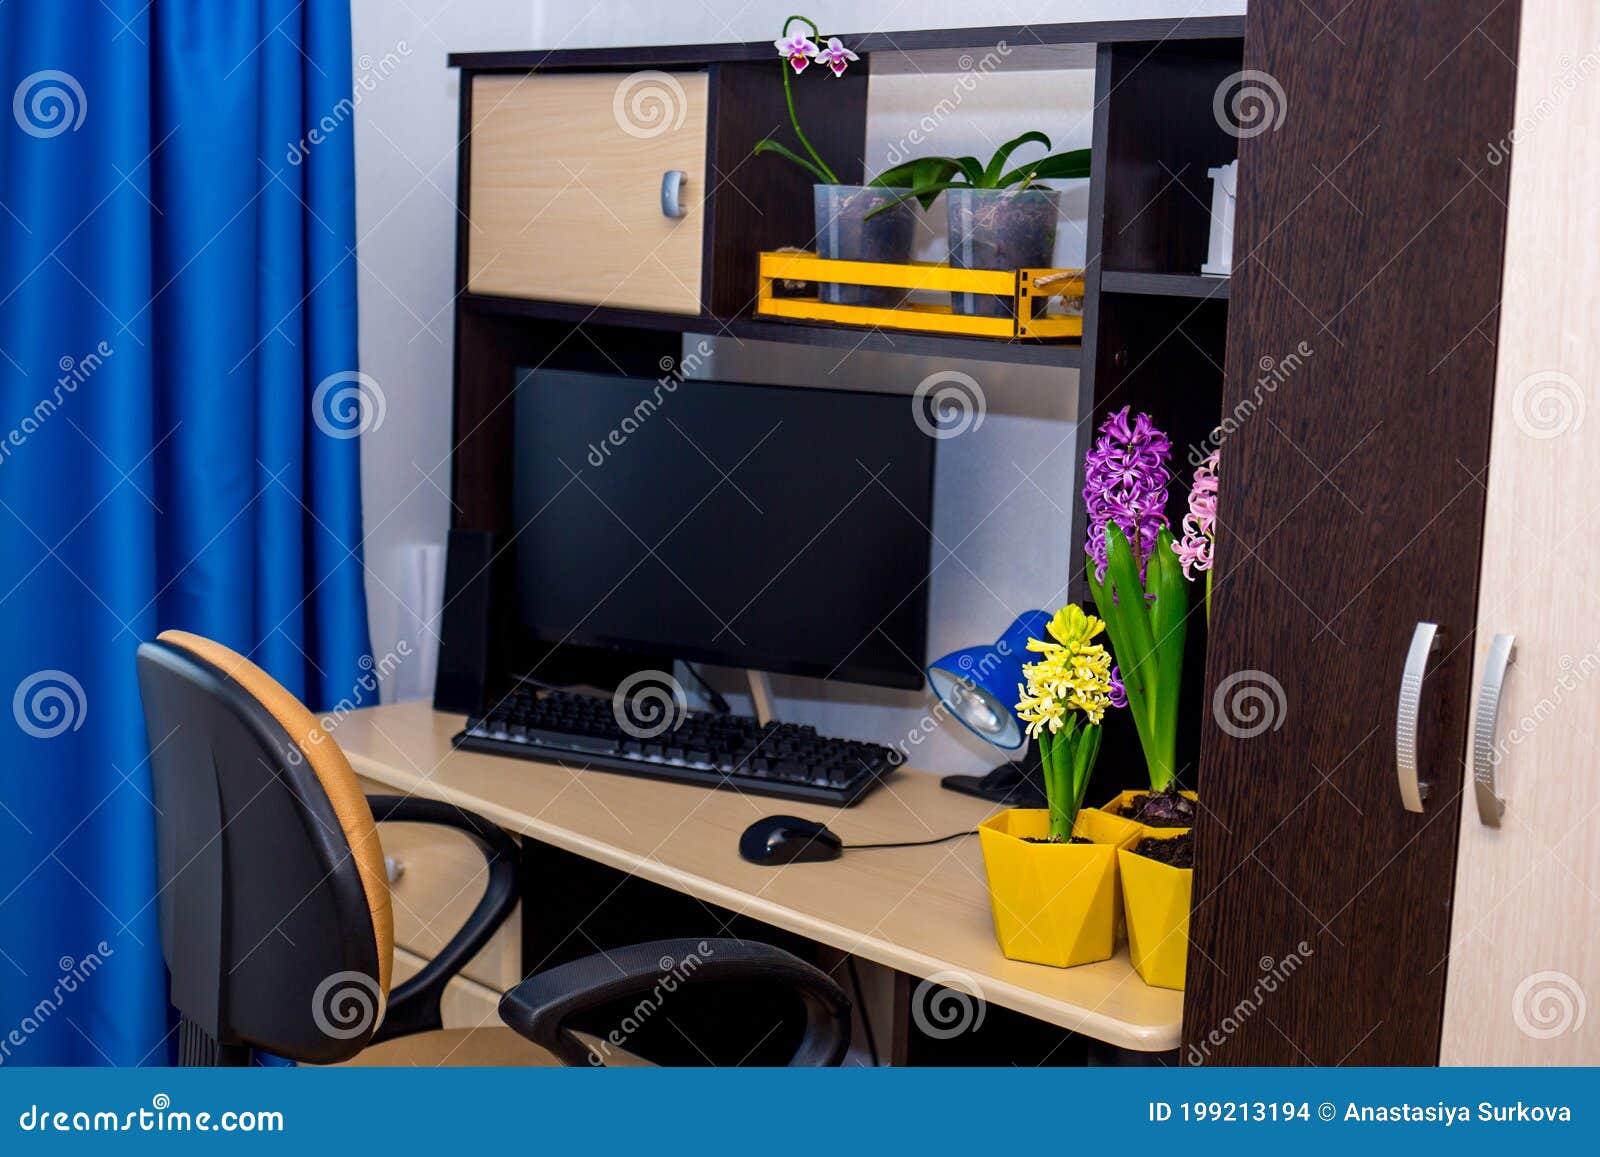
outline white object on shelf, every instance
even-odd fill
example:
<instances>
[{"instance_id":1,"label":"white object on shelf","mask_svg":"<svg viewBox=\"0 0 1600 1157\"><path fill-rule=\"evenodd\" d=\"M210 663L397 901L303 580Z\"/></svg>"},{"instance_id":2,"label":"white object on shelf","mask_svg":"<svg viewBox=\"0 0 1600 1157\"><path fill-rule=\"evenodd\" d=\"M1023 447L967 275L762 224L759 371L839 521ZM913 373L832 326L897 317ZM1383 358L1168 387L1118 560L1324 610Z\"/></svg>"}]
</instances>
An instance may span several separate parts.
<instances>
[{"instance_id":1,"label":"white object on shelf","mask_svg":"<svg viewBox=\"0 0 1600 1157\"><path fill-rule=\"evenodd\" d=\"M1237 159L1225 165L1207 169L1213 183L1208 259L1201 267L1202 274L1210 276L1231 276L1231 269L1236 199Z\"/></svg>"},{"instance_id":2,"label":"white object on shelf","mask_svg":"<svg viewBox=\"0 0 1600 1157\"><path fill-rule=\"evenodd\" d=\"M443 600L444 548L440 543L406 543L399 552L399 576L397 586L398 615L396 638L408 642L411 651L390 669L388 702L431 698L437 662L439 620Z\"/></svg>"}]
</instances>

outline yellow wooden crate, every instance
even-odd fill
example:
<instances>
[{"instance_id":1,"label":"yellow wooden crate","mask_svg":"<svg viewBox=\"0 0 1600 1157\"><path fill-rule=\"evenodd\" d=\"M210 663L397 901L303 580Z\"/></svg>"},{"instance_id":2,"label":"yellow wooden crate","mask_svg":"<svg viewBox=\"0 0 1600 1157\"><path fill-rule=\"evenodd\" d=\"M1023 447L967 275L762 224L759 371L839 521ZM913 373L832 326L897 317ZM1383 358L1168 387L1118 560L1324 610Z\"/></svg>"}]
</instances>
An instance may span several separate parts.
<instances>
[{"instance_id":1,"label":"yellow wooden crate","mask_svg":"<svg viewBox=\"0 0 1600 1157\"><path fill-rule=\"evenodd\" d=\"M851 325L988 337L1040 339L1082 338L1081 298L1084 292L1082 270L1024 269L1013 271L961 270L945 264L919 263L893 264L822 259L810 253L761 252L757 311L759 315ZM773 292L774 280L835 283L920 290L973 293L1012 297L1017 304L1015 319L958 315L947 305L908 303L896 308L827 304L814 297L776 297ZM1035 300L1057 296L1077 301L1079 312L1055 312L1033 317Z\"/></svg>"}]
</instances>

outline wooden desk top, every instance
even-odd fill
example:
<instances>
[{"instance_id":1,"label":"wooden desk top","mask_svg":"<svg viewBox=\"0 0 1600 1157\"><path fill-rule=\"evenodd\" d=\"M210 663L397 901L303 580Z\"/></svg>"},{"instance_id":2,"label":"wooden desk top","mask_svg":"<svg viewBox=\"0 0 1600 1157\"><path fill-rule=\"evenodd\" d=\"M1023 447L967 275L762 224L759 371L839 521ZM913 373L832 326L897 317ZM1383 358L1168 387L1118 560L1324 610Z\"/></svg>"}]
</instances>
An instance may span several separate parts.
<instances>
[{"instance_id":1,"label":"wooden desk top","mask_svg":"<svg viewBox=\"0 0 1600 1157\"><path fill-rule=\"evenodd\" d=\"M841 809L455 750L448 741L463 725L462 717L435 713L426 702L357 709L336 726L335 737L360 775L404 793L440 799L475 811L511 830L912 975L960 974L950 982L991 1002L1125 1048L1154 1052L1179 1047L1182 993L1146 986L1132 969L1125 946L1109 961L1067 969L1009 961L995 941L978 838L927 847L846 852L840 860L769 868L746 863L737 852L738 836L752 821L779 812L823 821L848 844L925 839L973 827L994 810L991 804L943 790L934 776L903 771L854 808Z\"/></svg>"}]
</instances>

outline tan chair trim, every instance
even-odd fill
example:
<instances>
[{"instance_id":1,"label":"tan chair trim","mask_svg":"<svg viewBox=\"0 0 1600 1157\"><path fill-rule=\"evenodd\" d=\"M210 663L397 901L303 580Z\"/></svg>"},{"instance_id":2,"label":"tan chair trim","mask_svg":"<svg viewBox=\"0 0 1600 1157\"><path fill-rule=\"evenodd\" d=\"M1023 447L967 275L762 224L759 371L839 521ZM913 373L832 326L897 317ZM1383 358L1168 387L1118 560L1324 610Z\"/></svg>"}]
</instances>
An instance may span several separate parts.
<instances>
[{"instance_id":1,"label":"tan chair trim","mask_svg":"<svg viewBox=\"0 0 1600 1157\"><path fill-rule=\"evenodd\" d=\"M181 648L222 671L261 703L296 743L314 771L342 827L367 898L377 949L380 990L386 1002L392 974L394 939L393 913L382 847L371 810L343 751L303 704L256 664L224 645L191 633L169 629L158 636L158 641Z\"/></svg>"}]
</instances>

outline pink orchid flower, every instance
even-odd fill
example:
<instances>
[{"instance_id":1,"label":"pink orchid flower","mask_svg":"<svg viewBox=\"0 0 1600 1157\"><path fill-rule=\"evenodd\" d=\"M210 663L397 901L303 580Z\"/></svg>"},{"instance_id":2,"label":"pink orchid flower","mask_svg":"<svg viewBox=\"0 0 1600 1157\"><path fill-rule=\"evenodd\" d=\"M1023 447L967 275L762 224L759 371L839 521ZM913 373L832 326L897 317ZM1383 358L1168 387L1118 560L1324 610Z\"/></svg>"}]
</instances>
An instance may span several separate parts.
<instances>
[{"instance_id":1,"label":"pink orchid flower","mask_svg":"<svg viewBox=\"0 0 1600 1157\"><path fill-rule=\"evenodd\" d=\"M836 78L843 75L849 62L857 61L859 57L852 51L844 47L838 37L830 37L825 48L817 56L818 62L828 66Z\"/></svg>"},{"instance_id":2,"label":"pink orchid flower","mask_svg":"<svg viewBox=\"0 0 1600 1157\"><path fill-rule=\"evenodd\" d=\"M802 33L776 40L774 44L780 56L788 61L796 74L802 73L811 62L811 58L816 57L819 51L817 45Z\"/></svg>"}]
</instances>

